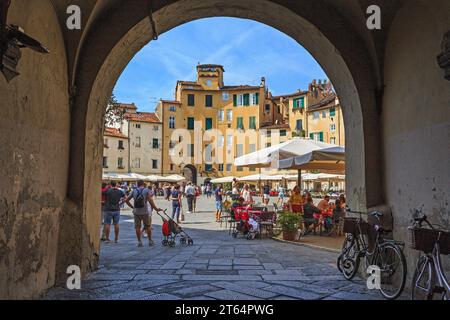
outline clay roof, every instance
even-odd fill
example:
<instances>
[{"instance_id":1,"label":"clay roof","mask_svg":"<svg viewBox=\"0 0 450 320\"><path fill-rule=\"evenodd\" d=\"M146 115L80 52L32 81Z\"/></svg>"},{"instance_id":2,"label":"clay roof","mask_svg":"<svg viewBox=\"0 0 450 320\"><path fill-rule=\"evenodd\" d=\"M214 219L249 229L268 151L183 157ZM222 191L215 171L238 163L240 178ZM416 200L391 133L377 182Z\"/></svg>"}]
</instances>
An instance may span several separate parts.
<instances>
[{"instance_id":1,"label":"clay roof","mask_svg":"<svg viewBox=\"0 0 450 320\"><path fill-rule=\"evenodd\" d=\"M201 64L197 66L197 69L202 68L219 68L223 70L224 72L224 67L222 65L214 64Z\"/></svg>"},{"instance_id":2,"label":"clay roof","mask_svg":"<svg viewBox=\"0 0 450 320\"><path fill-rule=\"evenodd\" d=\"M288 98L293 98L303 96L309 93L307 92L309 91L298 91L298 92L290 94L283 95L279 96L273 96L272 99L277 99L279 100L281 98L285 99Z\"/></svg>"},{"instance_id":3,"label":"clay roof","mask_svg":"<svg viewBox=\"0 0 450 320\"><path fill-rule=\"evenodd\" d=\"M177 83L177 85L181 84L179 85L194 86L201 87L197 82L193 81L186 81L178 80Z\"/></svg>"},{"instance_id":4,"label":"clay roof","mask_svg":"<svg viewBox=\"0 0 450 320\"><path fill-rule=\"evenodd\" d=\"M136 113L126 113L125 115L125 119L130 121L141 122L153 123L157 124L161 124L161 121L155 113L138 112Z\"/></svg>"},{"instance_id":5,"label":"clay roof","mask_svg":"<svg viewBox=\"0 0 450 320\"><path fill-rule=\"evenodd\" d=\"M245 89L251 90L259 90L260 88L260 86L241 85L240 85L238 86L224 86L220 89L227 90L247 90Z\"/></svg>"},{"instance_id":6,"label":"clay roof","mask_svg":"<svg viewBox=\"0 0 450 320\"><path fill-rule=\"evenodd\" d=\"M127 139L128 137L122 133L117 129L108 127L105 128L104 136L120 138Z\"/></svg>"},{"instance_id":7,"label":"clay roof","mask_svg":"<svg viewBox=\"0 0 450 320\"><path fill-rule=\"evenodd\" d=\"M312 105L307 108L308 112L312 111L316 111L324 108L328 108L336 105L336 101L337 97L335 94L329 95L331 96L326 97L317 103Z\"/></svg>"},{"instance_id":8,"label":"clay roof","mask_svg":"<svg viewBox=\"0 0 450 320\"><path fill-rule=\"evenodd\" d=\"M169 104L180 104L182 103L178 101L168 100L161 100L161 102Z\"/></svg>"},{"instance_id":9,"label":"clay roof","mask_svg":"<svg viewBox=\"0 0 450 320\"><path fill-rule=\"evenodd\" d=\"M130 109L137 110L137 108L135 104L133 103L130 104L126 103L118 103L119 108Z\"/></svg>"},{"instance_id":10,"label":"clay roof","mask_svg":"<svg viewBox=\"0 0 450 320\"><path fill-rule=\"evenodd\" d=\"M259 128L262 129L271 129L269 130L276 129L281 129L281 130L285 129L290 130L290 128L289 124L271 124L269 125L264 125Z\"/></svg>"}]
</instances>

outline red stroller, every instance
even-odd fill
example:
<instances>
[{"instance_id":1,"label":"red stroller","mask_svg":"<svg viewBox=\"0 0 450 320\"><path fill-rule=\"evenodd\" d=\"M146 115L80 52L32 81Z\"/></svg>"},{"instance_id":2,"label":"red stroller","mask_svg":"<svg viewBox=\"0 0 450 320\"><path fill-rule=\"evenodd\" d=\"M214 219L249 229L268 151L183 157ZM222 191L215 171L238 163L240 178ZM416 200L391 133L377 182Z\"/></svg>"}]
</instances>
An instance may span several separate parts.
<instances>
[{"instance_id":1,"label":"red stroller","mask_svg":"<svg viewBox=\"0 0 450 320\"><path fill-rule=\"evenodd\" d=\"M246 207L237 207L234 211L236 225L235 223L235 229L232 234L232 235L235 239L240 234L241 234L249 240L254 238L254 236L251 231L251 226L249 223L250 216L249 215L248 208Z\"/></svg>"},{"instance_id":2,"label":"red stroller","mask_svg":"<svg viewBox=\"0 0 450 320\"><path fill-rule=\"evenodd\" d=\"M162 240L162 245L165 246L175 247L176 241L177 236L180 236L179 240L180 244L185 245L193 245L194 243L193 239L176 223L173 219L168 216L165 209L162 216L158 211L157 213L162 219L163 223L162 228L162 233L164 237L163 242Z\"/></svg>"}]
</instances>

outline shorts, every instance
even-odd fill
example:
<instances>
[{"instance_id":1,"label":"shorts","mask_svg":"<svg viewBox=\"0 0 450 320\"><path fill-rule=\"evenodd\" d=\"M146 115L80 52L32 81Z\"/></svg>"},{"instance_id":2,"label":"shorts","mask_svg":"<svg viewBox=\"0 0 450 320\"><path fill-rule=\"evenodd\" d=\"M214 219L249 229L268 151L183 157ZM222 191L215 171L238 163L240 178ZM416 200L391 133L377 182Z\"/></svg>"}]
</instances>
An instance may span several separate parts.
<instances>
[{"instance_id":1,"label":"shorts","mask_svg":"<svg viewBox=\"0 0 450 320\"><path fill-rule=\"evenodd\" d=\"M120 211L104 211L104 224L108 225L115 224L113 225L118 225L120 220Z\"/></svg>"},{"instance_id":2,"label":"shorts","mask_svg":"<svg viewBox=\"0 0 450 320\"><path fill-rule=\"evenodd\" d=\"M137 229L142 227L142 223L143 223L145 228L151 227L151 220L149 215L148 214L146 215L134 215L134 221L136 230Z\"/></svg>"},{"instance_id":3,"label":"shorts","mask_svg":"<svg viewBox=\"0 0 450 320\"><path fill-rule=\"evenodd\" d=\"M268 194L263 194L263 199L265 200L269 200L270 199L270 195Z\"/></svg>"},{"instance_id":4,"label":"shorts","mask_svg":"<svg viewBox=\"0 0 450 320\"><path fill-rule=\"evenodd\" d=\"M222 201L216 201L216 209L218 210L222 210Z\"/></svg>"}]
</instances>

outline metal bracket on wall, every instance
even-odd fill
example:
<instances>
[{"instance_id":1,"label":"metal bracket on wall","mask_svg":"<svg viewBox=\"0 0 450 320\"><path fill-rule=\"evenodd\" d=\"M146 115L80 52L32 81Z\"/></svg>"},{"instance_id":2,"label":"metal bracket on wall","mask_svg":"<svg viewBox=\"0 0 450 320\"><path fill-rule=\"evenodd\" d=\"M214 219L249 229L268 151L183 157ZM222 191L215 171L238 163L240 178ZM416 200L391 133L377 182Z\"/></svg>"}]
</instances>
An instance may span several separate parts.
<instances>
[{"instance_id":1,"label":"metal bracket on wall","mask_svg":"<svg viewBox=\"0 0 450 320\"><path fill-rule=\"evenodd\" d=\"M153 40L158 40L159 36L159 35L156 28L156 24L154 20L153 13L153 2L152 0L148 0L147 7L148 5L148 15L153 33Z\"/></svg>"},{"instance_id":2,"label":"metal bracket on wall","mask_svg":"<svg viewBox=\"0 0 450 320\"><path fill-rule=\"evenodd\" d=\"M36 40L27 35L19 26L11 25L7 25L7 19L8 11L11 1L9 0L0 0L0 70L8 82L9 82L20 74L16 70L17 66L22 55L20 49L27 47L39 53L49 53L48 49L46 48Z\"/></svg>"},{"instance_id":3,"label":"metal bracket on wall","mask_svg":"<svg viewBox=\"0 0 450 320\"><path fill-rule=\"evenodd\" d=\"M450 81L450 29L444 36L444 38L442 44L442 52L437 58L438 63L441 68L445 70L445 74L444 78Z\"/></svg>"}]
</instances>

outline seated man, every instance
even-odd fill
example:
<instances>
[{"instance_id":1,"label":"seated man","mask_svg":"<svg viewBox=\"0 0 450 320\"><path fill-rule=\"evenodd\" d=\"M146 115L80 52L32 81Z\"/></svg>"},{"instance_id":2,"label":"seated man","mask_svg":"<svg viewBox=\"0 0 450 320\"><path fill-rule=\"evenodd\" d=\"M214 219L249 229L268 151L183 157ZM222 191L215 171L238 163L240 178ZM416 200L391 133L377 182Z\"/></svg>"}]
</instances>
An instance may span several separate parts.
<instances>
[{"instance_id":1,"label":"seated man","mask_svg":"<svg viewBox=\"0 0 450 320\"><path fill-rule=\"evenodd\" d=\"M306 201L306 203L303 207L304 214L303 215L304 222L305 226L305 233L308 232L312 231L319 221L319 219L314 218L314 214L319 214L322 212L319 208L315 207L313 201L312 197L308 197Z\"/></svg>"},{"instance_id":2,"label":"seated man","mask_svg":"<svg viewBox=\"0 0 450 320\"><path fill-rule=\"evenodd\" d=\"M330 197L329 195L326 195L323 200L320 201L318 205L318 208L323 211L323 210L327 210L329 209L329 205Z\"/></svg>"}]
</instances>

